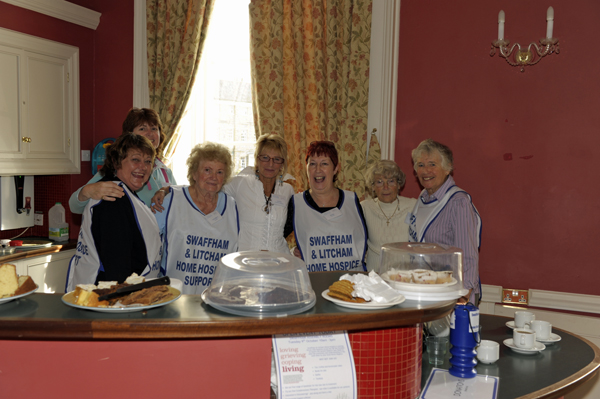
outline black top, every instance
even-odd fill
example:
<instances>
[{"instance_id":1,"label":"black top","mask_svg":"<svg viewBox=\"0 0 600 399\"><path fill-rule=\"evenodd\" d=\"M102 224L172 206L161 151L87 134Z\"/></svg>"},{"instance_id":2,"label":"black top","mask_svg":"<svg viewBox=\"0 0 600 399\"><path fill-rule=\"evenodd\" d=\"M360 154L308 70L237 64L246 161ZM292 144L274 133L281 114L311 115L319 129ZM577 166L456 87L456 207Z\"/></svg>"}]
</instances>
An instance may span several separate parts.
<instances>
[{"instance_id":1,"label":"black top","mask_svg":"<svg viewBox=\"0 0 600 399\"><path fill-rule=\"evenodd\" d=\"M319 207L314 200L308 189L304 192L308 205L320 213L324 213L334 208L340 208L344 195L342 194L342 190L338 188L339 192L340 190L338 201L335 207ZM287 217L286 223L284 227L284 238L286 238L293 232L294 228L294 205L293 196L289 199ZM355 201L357 205L357 208L362 220L365 220L362 208L358 199L358 196L355 196ZM366 240L368 237L368 231L367 235Z\"/></svg>"},{"instance_id":2,"label":"black top","mask_svg":"<svg viewBox=\"0 0 600 399\"><path fill-rule=\"evenodd\" d=\"M102 201L95 206L93 212L91 230L98 254L104 270L99 272L95 284L99 281L117 281L121 283L134 272L141 275L148 263L145 243L134 214L133 205L128 196L124 196L113 201ZM121 181L115 176L107 176L99 181Z\"/></svg>"}]
</instances>

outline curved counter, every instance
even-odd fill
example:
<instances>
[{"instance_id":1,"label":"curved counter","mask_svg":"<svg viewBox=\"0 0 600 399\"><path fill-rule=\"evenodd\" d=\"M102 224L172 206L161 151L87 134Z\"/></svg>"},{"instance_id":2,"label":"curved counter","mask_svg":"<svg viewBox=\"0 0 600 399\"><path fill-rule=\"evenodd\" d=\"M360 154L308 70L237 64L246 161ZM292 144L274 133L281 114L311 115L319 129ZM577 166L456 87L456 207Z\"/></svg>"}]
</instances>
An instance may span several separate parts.
<instances>
[{"instance_id":1,"label":"curved counter","mask_svg":"<svg viewBox=\"0 0 600 399\"><path fill-rule=\"evenodd\" d=\"M284 317L254 318L226 314L205 304L199 296L184 296L170 304L143 312L125 313L103 313L73 308L62 303L60 294L35 294L0 305L0 368L3 378L3 394L30 397L61 392L63 371L70 370L69 389L90 391L89 387L98 385L97 377L110 370L111 388L121 394L134 397L178 394L183 396L265 398L269 395L272 335L310 332L347 331L353 354L357 377L357 392L359 398L416 398L420 390L422 338L422 323L446 316L453 310L456 301L426 302L410 301L382 310L358 310L341 307L323 298L320 294L345 272L318 272L309 274L317 298L315 307L303 313ZM27 375L36 375L36 384L28 383ZM116 374L111 370L127 370ZM144 384L131 384L142 380Z\"/></svg>"},{"instance_id":2,"label":"curved counter","mask_svg":"<svg viewBox=\"0 0 600 399\"><path fill-rule=\"evenodd\" d=\"M389 309L377 310L357 310L344 308L322 298L321 293L344 272L317 272L310 275L312 285L317 297L316 305L311 309L300 314L283 317L252 318L227 314L204 303L200 296L186 295L166 306L146 311L120 314L89 311L70 307L61 302L62 294L33 294L27 297L0 305L0 339L91 340L101 339L128 340L186 339L240 337L251 337L277 334L345 330L352 331L411 326L443 317L452 311L456 301L430 302L406 301Z\"/></svg>"},{"instance_id":3,"label":"curved counter","mask_svg":"<svg viewBox=\"0 0 600 399\"><path fill-rule=\"evenodd\" d=\"M490 315L480 315L480 323L483 329L481 338L494 341L500 343L499 360L492 364L477 363L476 370L477 374L500 377L497 399L541 399L560 398L594 376L600 367L600 349L595 345L586 339L564 330L553 327L553 331L563 338L559 342L549 345L540 353L526 355L514 352L502 343L505 339L512 338L512 330L505 325L511 319L506 317ZM434 367L425 360L422 364L422 386L424 386ZM448 370L451 366L449 360L450 354L447 354L444 364L435 367Z\"/></svg>"}]
</instances>

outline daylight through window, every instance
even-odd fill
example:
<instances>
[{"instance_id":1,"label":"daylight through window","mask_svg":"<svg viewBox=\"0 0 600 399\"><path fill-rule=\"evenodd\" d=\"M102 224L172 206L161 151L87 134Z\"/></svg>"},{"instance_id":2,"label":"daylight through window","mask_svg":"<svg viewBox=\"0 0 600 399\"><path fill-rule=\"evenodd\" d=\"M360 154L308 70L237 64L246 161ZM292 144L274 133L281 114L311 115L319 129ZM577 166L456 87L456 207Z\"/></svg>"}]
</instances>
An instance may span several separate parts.
<instances>
[{"instance_id":1,"label":"daylight through window","mask_svg":"<svg viewBox=\"0 0 600 399\"><path fill-rule=\"evenodd\" d=\"M221 143L229 148L234 162L234 175L248 166L254 166L254 153L255 137L253 121L250 72L248 0L216 0L198 72L185 115L180 123L181 138L172 161L172 169L178 184L187 184L187 168L186 161L193 146L206 141Z\"/></svg>"}]
</instances>

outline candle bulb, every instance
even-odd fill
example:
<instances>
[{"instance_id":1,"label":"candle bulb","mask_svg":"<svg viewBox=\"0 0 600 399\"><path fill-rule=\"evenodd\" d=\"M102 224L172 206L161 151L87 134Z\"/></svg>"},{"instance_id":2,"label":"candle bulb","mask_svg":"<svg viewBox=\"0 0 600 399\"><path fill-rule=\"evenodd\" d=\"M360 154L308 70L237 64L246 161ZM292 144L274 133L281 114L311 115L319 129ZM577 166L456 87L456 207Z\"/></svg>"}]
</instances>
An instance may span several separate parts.
<instances>
[{"instance_id":1,"label":"candle bulb","mask_svg":"<svg viewBox=\"0 0 600 399\"><path fill-rule=\"evenodd\" d=\"M502 9L499 13L498 18L498 40L503 40L504 38L504 28L505 18L505 14L503 10Z\"/></svg>"},{"instance_id":2,"label":"candle bulb","mask_svg":"<svg viewBox=\"0 0 600 399\"><path fill-rule=\"evenodd\" d=\"M554 11L552 6L550 6L547 11L547 27L546 38L552 38L553 32L553 31Z\"/></svg>"}]
</instances>

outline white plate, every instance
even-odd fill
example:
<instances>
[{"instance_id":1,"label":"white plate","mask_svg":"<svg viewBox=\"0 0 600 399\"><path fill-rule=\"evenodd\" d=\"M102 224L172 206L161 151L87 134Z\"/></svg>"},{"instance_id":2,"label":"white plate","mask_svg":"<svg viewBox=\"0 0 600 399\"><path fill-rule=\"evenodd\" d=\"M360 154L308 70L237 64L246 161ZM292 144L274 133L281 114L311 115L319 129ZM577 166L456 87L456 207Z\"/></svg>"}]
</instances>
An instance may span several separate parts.
<instances>
[{"instance_id":1,"label":"white plate","mask_svg":"<svg viewBox=\"0 0 600 399\"><path fill-rule=\"evenodd\" d=\"M559 335L552 333L551 333L548 339L537 339L537 341L542 343L546 345L551 345L561 340L561 338Z\"/></svg>"},{"instance_id":2,"label":"white plate","mask_svg":"<svg viewBox=\"0 0 600 399\"><path fill-rule=\"evenodd\" d=\"M390 284L393 288L398 289L403 289L413 291L417 291L424 292L422 291L431 292L435 292L444 291L446 287L452 286L456 284L457 280L453 277L451 282L447 283L435 284L422 284L410 283L393 280L389 277L388 273L384 273L382 276L383 279Z\"/></svg>"},{"instance_id":3,"label":"white plate","mask_svg":"<svg viewBox=\"0 0 600 399\"><path fill-rule=\"evenodd\" d=\"M107 313L126 313L144 311L150 309L161 307L171 303L177 300L181 295L180 291L172 287L168 287L175 296L174 298L163 302L159 302L155 304L144 306L130 306L118 308L108 308L92 307L77 305L74 300L72 291L62 296L62 302L68 306L79 309L92 311L96 312Z\"/></svg>"},{"instance_id":4,"label":"white plate","mask_svg":"<svg viewBox=\"0 0 600 399\"><path fill-rule=\"evenodd\" d=\"M3 304L12 301L16 299L22 298L31 294L35 292L39 287L40 286L36 285L36 288L26 293L19 295L0 299L0 304Z\"/></svg>"},{"instance_id":5,"label":"white plate","mask_svg":"<svg viewBox=\"0 0 600 399\"><path fill-rule=\"evenodd\" d=\"M468 294L469 290L465 289L457 289L454 287L445 287L445 290L441 292L417 292L395 288L395 290L402 294L406 299L420 301L441 301L448 300L457 299Z\"/></svg>"},{"instance_id":6,"label":"white plate","mask_svg":"<svg viewBox=\"0 0 600 399\"><path fill-rule=\"evenodd\" d=\"M337 299L329 296L328 294L329 290L328 289L322 292L322 297L340 306L349 308L353 309L366 310L372 310L385 309L399 304L405 301L405 297L401 296L395 301L387 303L379 303L375 302L359 303L349 302Z\"/></svg>"},{"instance_id":7,"label":"white plate","mask_svg":"<svg viewBox=\"0 0 600 399\"><path fill-rule=\"evenodd\" d=\"M520 348L514 345L514 342L512 338L503 341L504 344L512 350L517 353L529 355L537 353L545 349L546 347L543 343L539 342L536 341L535 347L530 349L528 349Z\"/></svg>"}]
</instances>

